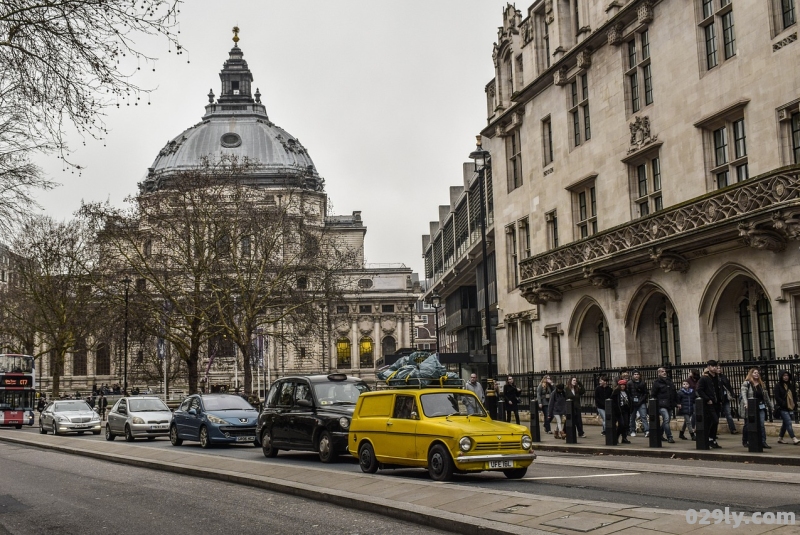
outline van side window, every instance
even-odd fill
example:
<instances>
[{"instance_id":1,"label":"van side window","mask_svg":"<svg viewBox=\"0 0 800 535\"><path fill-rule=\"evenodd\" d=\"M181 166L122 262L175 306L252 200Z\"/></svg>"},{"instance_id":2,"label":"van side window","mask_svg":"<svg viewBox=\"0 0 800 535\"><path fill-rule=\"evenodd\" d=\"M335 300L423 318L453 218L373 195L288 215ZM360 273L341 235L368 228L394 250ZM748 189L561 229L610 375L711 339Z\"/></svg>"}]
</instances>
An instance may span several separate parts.
<instances>
[{"instance_id":1,"label":"van side window","mask_svg":"<svg viewBox=\"0 0 800 535\"><path fill-rule=\"evenodd\" d=\"M415 400L414 396L396 395L393 418L406 419L411 419L411 412L417 412Z\"/></svg>"}]
</instances>

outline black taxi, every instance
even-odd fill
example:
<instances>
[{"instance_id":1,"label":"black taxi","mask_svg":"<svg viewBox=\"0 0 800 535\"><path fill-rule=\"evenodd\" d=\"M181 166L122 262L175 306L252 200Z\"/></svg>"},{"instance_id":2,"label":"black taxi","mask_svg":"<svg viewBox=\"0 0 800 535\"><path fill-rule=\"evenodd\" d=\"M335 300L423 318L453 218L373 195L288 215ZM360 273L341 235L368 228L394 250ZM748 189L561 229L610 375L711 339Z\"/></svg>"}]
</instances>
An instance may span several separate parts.
<instances>
[{"instance_id":1,"label":"black taxi","mask_svg":"<svg viewBox=\"0 0 800 535\"><path fill-rule=\"evenodd\" d=\"M263 409L258 418L256 436L266 457L271 458L276 456L280 450L316 451L323 463L333 462L339 454L347 454L348 431L354 408L360 394L370 390L367 384L360 378L335 373L327 375L285 377L278 380L271 386Z\"/></svg>"}]
</instances>

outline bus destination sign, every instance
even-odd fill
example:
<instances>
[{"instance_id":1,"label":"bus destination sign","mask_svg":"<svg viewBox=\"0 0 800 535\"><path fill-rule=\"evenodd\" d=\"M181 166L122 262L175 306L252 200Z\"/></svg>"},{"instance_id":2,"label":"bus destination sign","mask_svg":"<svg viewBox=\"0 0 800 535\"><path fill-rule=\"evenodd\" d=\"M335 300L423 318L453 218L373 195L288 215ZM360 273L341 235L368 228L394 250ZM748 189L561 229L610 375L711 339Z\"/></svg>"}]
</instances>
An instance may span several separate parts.
<instances>
[{"instance_id":1,"label":"bus destination sign","mask_svg":"<svg viewBox=\"0 0 800 535\"><path fill-rule=\"evenodd\" d=\"M32 376L28 375L0 375L0 387L11 388L30 388L33 384L32 380Z\"/></svg>"}]
</instances>

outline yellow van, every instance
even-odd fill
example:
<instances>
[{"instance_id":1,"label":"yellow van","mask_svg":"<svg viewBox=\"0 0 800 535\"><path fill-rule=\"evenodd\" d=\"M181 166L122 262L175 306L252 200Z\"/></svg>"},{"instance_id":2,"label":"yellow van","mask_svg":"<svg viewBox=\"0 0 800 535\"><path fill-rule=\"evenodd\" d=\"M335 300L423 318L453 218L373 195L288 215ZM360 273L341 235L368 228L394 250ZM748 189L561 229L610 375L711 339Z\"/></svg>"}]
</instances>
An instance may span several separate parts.
<instances>
[{"instance_id":1,"label":"yellow van","mask_svg":"<svg viewBox=\"0 0 800 535\"><path fill-rule=\"evenodd\" d=\"M532 441L526 427L490 419L479 399L470 391L458 388L416 388L375 391L363 393L358 399L349 430L348 451L357 457L363 473L374 473L380 468L418 467L427 469L432 479L439 481L449 480L454 473L471 473L490 470L501 471L510 479L522 479L536 456L532 449Z\"/></svg>"}]
</instances>

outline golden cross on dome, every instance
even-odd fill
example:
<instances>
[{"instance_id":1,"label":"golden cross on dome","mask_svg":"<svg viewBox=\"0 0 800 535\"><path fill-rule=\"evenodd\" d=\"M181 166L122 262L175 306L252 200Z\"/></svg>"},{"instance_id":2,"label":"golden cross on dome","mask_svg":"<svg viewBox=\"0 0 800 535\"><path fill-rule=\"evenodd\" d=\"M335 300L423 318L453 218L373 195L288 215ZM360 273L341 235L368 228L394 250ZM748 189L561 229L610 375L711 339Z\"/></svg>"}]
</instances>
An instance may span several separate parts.
<instances>
[{"instance_id":1,"label":"golden cross on dome","mask_svg":"<svg viewBox=\"0 0 800 535\"><path fill-rule=\"evenodd\" d=\"M238 26L234 26L233 29L234 36L232 39L237 46L238 46L238 42L240 39L238 36L238 34L240 30Z\"/></svg>"}]
</instances>

